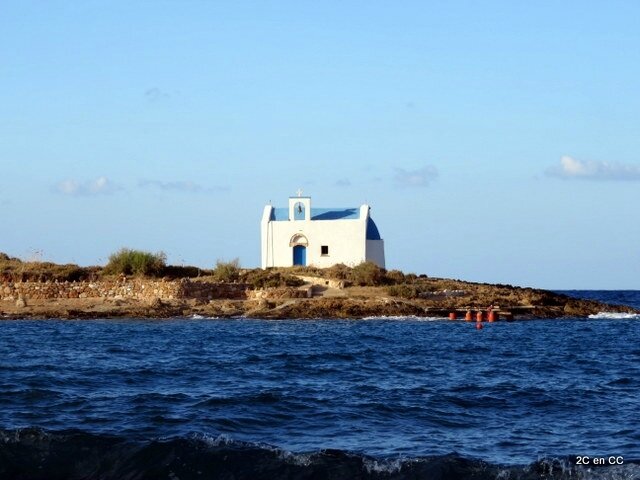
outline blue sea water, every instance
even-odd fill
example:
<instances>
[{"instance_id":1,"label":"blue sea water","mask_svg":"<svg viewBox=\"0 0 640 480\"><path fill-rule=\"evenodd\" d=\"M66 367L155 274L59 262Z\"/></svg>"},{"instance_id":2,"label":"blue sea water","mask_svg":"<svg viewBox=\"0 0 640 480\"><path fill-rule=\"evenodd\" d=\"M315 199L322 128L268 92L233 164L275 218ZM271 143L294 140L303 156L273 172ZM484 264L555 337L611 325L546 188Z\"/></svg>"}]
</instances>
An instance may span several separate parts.
<instances>
[{"instance_id":1,"label":"blue sea water","mask_svg":"<svg viewBox=\"0 0 640 480\"><path fill-rule=\"evenodd\" d=\"M202 440L212 446L235 445L282 449L288 456L331 449L388 462L457 453L462 459L479 459L496 465L526 465L543 458L560 458L573 455L601 456L620 455L628 461L640 458L640 317L496 322L476 331L473 324L434 319L400 318L351 321L337 320L189 319L155 320L13 320L0 322L0 443L23 442L20 434L40 437L72 429L92 438L116 438L130 443L172 439ZM566 294L640 307L640 292L571 292ZM14 465L0 445L0 475L3 461Z\"/></svg>"},{"instance_id":2,"label":"blue sea water","mask_svg":"<svg viewBox=\"0 0 640 480\"><path fill-rule=\"evenodd\" d=\"M558 292L572 297L599 301L612 304L626 305L640 310L640 296L639 291L633 290L568 290Z\"/></svg>"}]
</instances>

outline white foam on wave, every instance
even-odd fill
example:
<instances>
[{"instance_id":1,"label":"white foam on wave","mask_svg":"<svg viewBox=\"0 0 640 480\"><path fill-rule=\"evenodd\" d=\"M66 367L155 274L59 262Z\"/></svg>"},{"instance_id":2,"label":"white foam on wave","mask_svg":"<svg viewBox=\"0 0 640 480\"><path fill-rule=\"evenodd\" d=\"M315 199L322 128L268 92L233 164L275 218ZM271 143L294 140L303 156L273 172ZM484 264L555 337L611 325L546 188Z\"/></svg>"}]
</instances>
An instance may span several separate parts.
<instances>
[{"instance_id":1,"label":"white foam on wave","mask_svg":"<svg viewBox=\"0 0 640 480\"><path fill-rule=\"evenodd\" d=\"M189 436L193 439L201 441L212 447L217 447L221 446L230 445L236 443L232 438L224 434L220 434L215 436L204 433L194 433Z\"/></svg>"},{"instance_id":2,"label":"white foam on wave","mask_svg":"<svg viewBox=\"0 0 640 480\"><path fill-rule=\"evenodd\" d=\"M273 448L274 451L278 452L278 457L290 464L306 467L312 464L312 454L302 453L294 453L289 451L276 448Z\"/></svg>"},{"instance_id":3,"label":"white foam on wave","mask_svg":"<svg viewBox=\"0 0 640 480\"><path fill-rule=\"evenodd\" d=\"M362 320L389 320L412 321L438 321L447 320L447 317L432 317L422 316L410 315L408 316L373 316L363 317Z\"/></svg>"},{"instance_id":4,"label":"white foam on wave","mask_svg":"<svg viewBox=\"0 0 640 480\"><path fill-rule=\"evenodd\" d=\"M387 474L394 474L401 471L404 464L412 460L401 459L403 458L389 459L385 459L363 458L363 465L368 473Z\"/></svg>"},{"instance_id":5,"label":"white foam on wave","mask_svg":"<svg viewBox=\"0 0 640 480\"><path fill-rule=\"evenodd\" d=\"M627 313L611 312L600 312L596 314L589 315L588 318L593 319L640 319L640 314Z\"/></svg>"},{"instance_id":6,"label":"white foam on wave","mask_svg":"<svg viewBox=\"0 0 640 480\"><path fill-rule=\"evenodd\" d=\"M202 319L213 320L221 318L219 317L204 316L199 314L194 314L189 317L191 319Z\"/></svg>"},{"instance_id":7,"label":"white foam on wave","mask_svg":"<svg viewBox=\"0 0 640 480\"><path fill-rule=\"evenodd\" d=\"M261 442L242 441L236 440L225 434L213 435L197 432L199 433L192 433L189 437L195 440L201 441L211 447L232 446L247 446L275 452L279 458L290 464L301 466L309 466L312 462L312 454L306 453L296 453L268 444Z\"/></svg>"}]
</instances>

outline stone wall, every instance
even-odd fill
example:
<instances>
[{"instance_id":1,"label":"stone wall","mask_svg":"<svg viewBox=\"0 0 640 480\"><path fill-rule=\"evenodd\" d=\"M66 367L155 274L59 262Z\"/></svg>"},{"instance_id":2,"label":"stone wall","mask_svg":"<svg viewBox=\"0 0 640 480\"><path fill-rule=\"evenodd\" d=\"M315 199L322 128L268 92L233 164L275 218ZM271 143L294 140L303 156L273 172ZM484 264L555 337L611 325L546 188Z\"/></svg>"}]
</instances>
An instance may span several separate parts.
<instances>
[{"instance_id":1,"label":"stone wall","mask_svg":"<svg viewBox=\"0 0 640 480\"><path fill-rule=\"evenodd\" d=\"M221 298L230 299L243 299L247 298L248 285L194 281L184 279L171 281L139 279L120 279L116 280L67 282L8 282L0 283L0 300L16 300L20 298L37 300L42 299L89 298L130 298L142 300L152 300L157 298L165 300L182 299L193 299L208 300Z\"/></svg>"}]
</instances>

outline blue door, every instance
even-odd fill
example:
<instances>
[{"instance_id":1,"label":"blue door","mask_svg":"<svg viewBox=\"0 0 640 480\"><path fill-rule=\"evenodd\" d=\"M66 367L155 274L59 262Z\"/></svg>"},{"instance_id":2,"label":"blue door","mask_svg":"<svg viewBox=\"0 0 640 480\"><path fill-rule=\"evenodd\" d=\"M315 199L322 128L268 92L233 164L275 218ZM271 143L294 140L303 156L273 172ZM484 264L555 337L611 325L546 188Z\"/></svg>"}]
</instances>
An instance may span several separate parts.
<instances>
[{"instance_id":1,"label":"blue door","mask_svg":"<svg viewBox=\"0 0 640 480\"><path fill-rule=\"evenodd\" d=\"M306 247L304 246L298 245L293 247L293 264L296 265L306 266Z\"/></svg>"}]
</instances>

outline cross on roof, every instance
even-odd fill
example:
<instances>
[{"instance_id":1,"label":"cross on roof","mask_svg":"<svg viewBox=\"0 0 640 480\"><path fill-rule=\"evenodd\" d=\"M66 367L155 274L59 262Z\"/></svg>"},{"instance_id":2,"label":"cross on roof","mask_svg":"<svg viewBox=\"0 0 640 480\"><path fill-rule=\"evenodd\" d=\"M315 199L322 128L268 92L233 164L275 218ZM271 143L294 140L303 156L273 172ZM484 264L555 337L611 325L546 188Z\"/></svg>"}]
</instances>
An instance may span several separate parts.
<instances>
[{"instance_id":1,"label":"cross on roof","mask_svg":"<svg viewBox=\"0 0 640 480\"><path fill-rule=\"evenodd\" d=\"M296 193L297 193L298 197L301 197L303 192L302 189L298 189Z\"/></svg>"}]
</instances>

